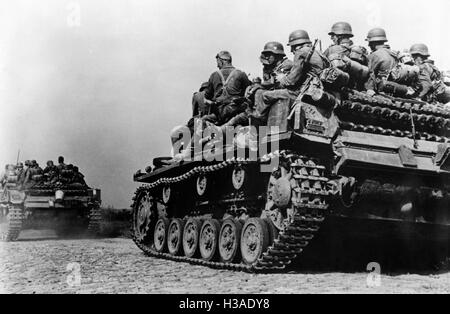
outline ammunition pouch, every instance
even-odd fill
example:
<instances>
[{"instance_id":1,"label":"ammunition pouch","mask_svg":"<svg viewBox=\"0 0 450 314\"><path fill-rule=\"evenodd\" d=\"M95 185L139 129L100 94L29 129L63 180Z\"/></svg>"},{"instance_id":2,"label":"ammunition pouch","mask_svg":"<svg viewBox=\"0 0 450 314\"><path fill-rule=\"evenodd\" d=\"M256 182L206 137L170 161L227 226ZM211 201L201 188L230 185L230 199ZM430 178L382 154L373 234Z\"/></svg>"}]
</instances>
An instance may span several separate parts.
<instances>
[{"instance_id":1,"label":"ammunition pouch","mask_svg":"<svg viewBox=\"0 0 450 314\"><path fill-rule=\"evenodd\" d=\"M349 74L337 68L332 66L323 70L320 76L320 80L321 80L325 87L334 90L338 90L348 85L350 78Z\"/></svg>"}]
</instances>

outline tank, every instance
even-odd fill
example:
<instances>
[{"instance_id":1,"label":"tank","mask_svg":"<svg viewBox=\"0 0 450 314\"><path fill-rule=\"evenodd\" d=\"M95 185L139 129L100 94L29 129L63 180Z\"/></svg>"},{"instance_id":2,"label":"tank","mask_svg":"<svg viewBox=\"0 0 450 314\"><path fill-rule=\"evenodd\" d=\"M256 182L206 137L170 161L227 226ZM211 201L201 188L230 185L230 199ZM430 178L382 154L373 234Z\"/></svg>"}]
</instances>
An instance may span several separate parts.
<instances>
[{"instance_id":1,"label":"tank","mask_svg":"<svg viewBox=\"0 0 450 314\"><path fill-rule=\"evenodd\" d=\"M4 241L16 241L23 229L54 229L58 235L72 235L86 232L91 235L96 235L100 231L101 213L101 190L91 188L85 184L66 182L62 183L59 179L52 182L46 182L42 180L42 175L33 175L31 181L26 184L19 184L17 176L8 176L8 181L0 192L0 238Z\"/></svg>"},{"instance_id":2,"label":"tank","mask_svg":"<svg viewBox=\"0 0 450 314\"><path fill-rule=\"evenodd\" d=\"M243 146L245 154L240 153L239 145L215 146L214 150L208 149L209 157L214 156L216 160L202 158L206 145L196 158L166 165L158 158L146 172L138 171L133 179L142 184L135 192L132 205L132 233L135 244L149 256L223 269L260 272L283 271L301 258L315 240L325 222L333 217L353 218L386 223L393 221L414 228L428 227L439 232L448 250L448 233L450 222L450 111L441 104L431 104L420 101L396 98L386 94L370 96L363 92L349 90L340 94L338 104L332 107L323 97L303 97L297 100L292 111L279 102L271 108L268 121L269 131L258 139L256 152Z\"/></svg>"}]
</instances>

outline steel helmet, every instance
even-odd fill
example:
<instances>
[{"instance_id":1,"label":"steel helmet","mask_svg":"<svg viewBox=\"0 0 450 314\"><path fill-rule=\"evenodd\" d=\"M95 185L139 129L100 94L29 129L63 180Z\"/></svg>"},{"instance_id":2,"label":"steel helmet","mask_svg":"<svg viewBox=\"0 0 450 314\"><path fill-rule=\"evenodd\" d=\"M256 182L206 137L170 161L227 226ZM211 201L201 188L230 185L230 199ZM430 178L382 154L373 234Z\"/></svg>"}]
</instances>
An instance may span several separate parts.
<instances>
[{"instance_id":1,"label":"steel helmet","mask_svg":"<svg viewBox=\"0 0 450 314\"><path fill-rule=\"evenodd\" d=\"M289 39L288 46L292 46L301 44L310 43L311 43L311 41L308 34L305 30L295 30L297 31L293 31L289 36Z\"/></svg>"},{"instance_id":2,"label":"steel helmet","mask_svg":"<svg viewBox=\"0 0 450 314\"><path fill-rule=\"evenodd\" d=\"M232 58L231 54L227 51L220 51L216 56L216 58L219 58L225 60L230 60L231 62Z\"/></svg>"},{"instance_id":3,"label":"steel helmet","mask_svg":"<svg viewBox=\"0 0 450 314\"><path fill-rule=\"evenodd\" d=\"M354 37L353 33L352 32L352 28L350 24L346 22L337 22L332 26L331 31L327 34L330 35L347 35L350 37Z\"/></svg>"},{"instance_id":4,"label":"steel helmet","mask_svg":"<svg viewBox=\"0 0 450 314\"><path fill-rule=\"evenodd\" d=\"M410 53L411 55L416 54L418 54L426 57L430 56L428 48L425 44L414 44L410 49Z\"/></svg>"},{"instance_id":5,"label":"steel helmet","mask_svg":"<svg viewBox=\"0 0 450 314\"><path fill-rule=\"evenodd\" d=\"M266 43L263 49L262 53L269 52L285 56L284 48L282 44L278 42L273 41L271 42Z\"/></svg>"},{"instance_id":6,"label":"steel helmet","mask_svg":"<svg viewBox=\"0 0 450 314\"><path fill-rule=\"evenodd\" d=\"M381 28L375 28L369 31L367 36L366 41L371 42L375 42L379 41L383 42L388 41L387 39L385 30Z\"/></svg>"}]
</instances>

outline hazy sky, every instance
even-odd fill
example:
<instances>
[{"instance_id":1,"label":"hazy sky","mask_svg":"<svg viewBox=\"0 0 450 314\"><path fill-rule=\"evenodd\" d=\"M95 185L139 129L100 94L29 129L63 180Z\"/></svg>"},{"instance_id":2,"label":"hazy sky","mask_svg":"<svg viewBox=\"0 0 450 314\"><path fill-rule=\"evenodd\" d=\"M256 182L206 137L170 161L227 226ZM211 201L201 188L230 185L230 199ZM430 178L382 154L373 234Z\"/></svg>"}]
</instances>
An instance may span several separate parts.
<instances>
[{"instance_id":1,"label":"hazy sky","mask_svg":"<svg viewBox=\"0 0 450 314\"><path fill-rule=\"evenodd\" d=\"M260 74L259 54L265 42L276 40L285 44L291 31L301 28L308 30L312 38L321 38L324 50L330 43L327 33L334 22L344 20L353 24L356 44L365 44L364 39L370 27L381 26L385 28L392 47L398 50L408 48L415 42L427 43L438 67L450 70L450 48L448 15L450 4L449 0L405 1L341 0L337 1L195 0L149 0L145 1L93 0L80 1L46 0L35 1L1 0L0 7L0 164L15 162L17 151L21 150L21 159L36 159L43 166L48 159L56 160L58 155L64 155L68 163L75 163L85 175L89 185L102 188L104 204L128 208L135 186L131 175L138 169L150 164L153 157L170 153L169 130L190 118L192 94L215 68L215 55L220 50L230 50L236 66L255 76Z\"/></svg>"}]
</instances>

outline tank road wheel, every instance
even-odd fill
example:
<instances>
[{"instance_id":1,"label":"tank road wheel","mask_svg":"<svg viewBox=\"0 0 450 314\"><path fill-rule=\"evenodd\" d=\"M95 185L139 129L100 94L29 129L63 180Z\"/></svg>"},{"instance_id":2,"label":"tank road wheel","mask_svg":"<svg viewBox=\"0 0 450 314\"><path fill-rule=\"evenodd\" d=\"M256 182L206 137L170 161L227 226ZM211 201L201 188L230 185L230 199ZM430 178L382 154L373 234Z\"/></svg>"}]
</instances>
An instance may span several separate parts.
<instances>
[{"instance_id":1,"label":"tank road wheel","mask_svg":"<svg viewBox=\"0 0 450 314\"><path fill-rule=\"evenodd\" d=\"M269 244L269 232L266 223L262 219L258 218L249 218L243 227L240 242L242 261L246 264L250 265L255 263L262 255L267 249Z\"/></svg>"},{"instance_id":2,"label":"tank road wheel","mask_svg":"<svg viewBox=\"0 0 450 314\"><path fill-rule=\"evenodd\" d=\"M237 262L240 257L240 241L242 228L242 224L238 221L233 219L226 219L223 223L219 235L219 239L218 243L219 249L219 253L221 261L225 263L230 263Z\"/></svg>"},{"instance_id":3,"label":"tank road wheel","mask_svg":"<svg viewBox=\"0 0 450 314\"><path fill-rule=\"evenodd\" d=\"M157 216L154 208L155 202L152 196L145 192L137 196L136 204L133 207L133 234L136 240L142 243L152 243L153 241L154 230L153 229L156 223Z\"/></svg>"},{"instance_id":4,"label":"tank road wheel","mask_svg":"<svg viewBox=\"0 0 450 314\"><path fill-rule=\"evenodd\" d=\"M267 189L266 205L261 218L270 219L275 227L279 230L283 230L285 226L286 212L291 200L291 192L292 190L291 185L292 175L289 169L284 165L280 165L278 169L277 169L271 174Z\"/></svg>"},{"instance_id":5,"label":"tank road wheel","mask_svg":"<svg viewBox=\"0 0 450 314\"><path fill-rule=\"evenodd\" d=\"M183 220L176 218L172 219L168 228L167 237L167 244L168 250L170 254L176 256L181 254L182 252L182 244L183 232L184 224Z\"/></svg>"},{"instance_id":6,"label":"tank road wheel","mask_svg":"<svg viewBox=\"0 0 450 314\"><path fill-rule=\"evenodd\" d=\"M183 244L183 249L185 256L190 258L194 257L197 253L199 244L199 234L201 227L201 221L197 219L193 218L189 218L184 226L182 242Z\"/></svg>"},{"instance_id":7,"label":"tank road wheel","mask_svg":"<svg viewBox=\"0 0 450 314\"><path fill-rule=\"evenodd\" d=\"M16 206L8 206L0 209L0 240L5 242L14 241L18 238L22 228L22 220L23 218L22 213L22 209Z\"/></svg>"},{"instance_id":8,"label":"tank road wheel","mask_svg":"<svg viewBox=\"0 0 450 314\"><path fill-rule=\"evenodd\" d=\"M157 252L162 253L166 250L167 244L167 233L169 225L169 220L166 218L160 218L156 223L154 233L154 247Z\"/></svg>"},{"instance_id":9,"label":"tank road wheel","mask_svg":"<svg viewBox=\"0 0 450 314\"><path fill-rule=\"evenodd\" d=\"M199 247L201 256L204 260L209 261L216 259L218 255L218 241L220 229L220 224L218 220L214 219L206 219L203 224L200 232L200 236Z\"/></svg>"}]
</instances>

